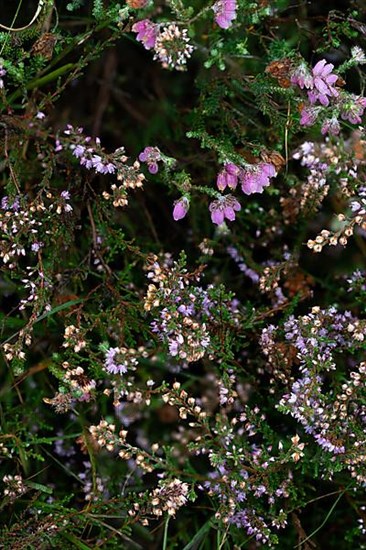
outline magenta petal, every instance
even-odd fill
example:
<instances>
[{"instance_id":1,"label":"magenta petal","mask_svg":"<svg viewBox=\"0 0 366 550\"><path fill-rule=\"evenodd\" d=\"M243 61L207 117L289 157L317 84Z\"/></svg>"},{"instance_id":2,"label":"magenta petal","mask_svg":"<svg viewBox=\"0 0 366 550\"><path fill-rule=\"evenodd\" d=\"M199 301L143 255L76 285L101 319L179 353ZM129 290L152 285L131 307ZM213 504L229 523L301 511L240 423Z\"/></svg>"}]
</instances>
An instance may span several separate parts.
<instances>
[{"instance_id":1,"label":"magenta petal","mask_svg":"<svg viewBox=\"0 0 366 550\"><path fill-rule=\"evenodd\" d=\"M323 70L323 69L326 64L326 60L324 59L322 59L314 66L312 71L314 76L320 76Z\"/></svg>"},{"instance_id":2,"label":"magenta petal","mask_svg":"<svg viewBox=\"0 0 366 550\"><path fill-rule=\"evenodd\" d=\"M321 94L325 94L329 93L329 89L325 82L320 78L316 77L314 80L314 84L316 88Z\"/></svg>"},{"instance_id":3,"label":"magenta petal","mask_svg":"<svg viewBox=\"0 0 366 550\"><path fill-rule=\"evenodd\" d=\"M227 163L229 164L226 164L224 168L225 168L226 172L227 172L231 175L237 176L239 174L240 170L240 168L236 165L232 163Z\"/></svg>"},{"instance_id":4,"label":"magenta petal","mask_svg":"<svg viewBox=\"0 0 366 550\"><path fill-rule=\"evenodd\" d=\"M334 67L334 65L330 63L329 63L325 65L323 70L321 74L321 76L325 79L332 71Z\"/></svg>"},{"instance_id":5,"label":"magenta petal","mask_svg":"<svg viewBox=\"0 0 366 550\"><path fill-rule=\"evenodd\" d=\"M158 171L158 164L156 163L152 163L148 164L148 171L152 174L156 174Z\"/></svg>"},{"instance_id":6,"label":"magenta petal","mask_svg":"<svg viewBox=\"0 0 366 550\"><path fill-rule=\"evenodd\" d=\"M211 212L211 218L212 222L218 225L221 225L224 221L224 213L222 210L218 209L217 209Z\"/></svg>"},{"instance_id":7,"label":"magenta petal","mask_svg":"<svg viewBox=\"0 0 366 550\"><path fill-rule=\"evenodd\" d=\"M231 207L226 207L224 211L224 216L230 221L234 221L235 219L235 213L233 208Z\"/></svg>"},{"instance_id":8,"label":"magenta petal","mask_svg":"<svg viewBox=\"0 0 366 550\"><path fill-rule=\"evenodd\" d=\"M185 217L187 213L189 208L189 204L188 200L184 197L175 203L173 211L173 218L176 222L177 221Z\"/></svg>"},{"instance_id":9,"label":"magenta petal","mask_svg":"<svg viewBox=\"0 0 366 550\"><path fill-rule=\"evenodd\" d=\"M237 176L232 175L228 174L227 174L226 178L227 184L231 189L235 189L237 185Z\"/></svg>"},{"instance_id":10,"label":"magenta petal","mask_svg":"<svg viewBox=\"0 0 366 550\"><path fill-rule=\"evenodd\" d=\"M226 175L227 174L223 171L219 173L217 177L217 186L220 191L226 190L225 189L227 185Z\"/></svg>"}]
</instances>

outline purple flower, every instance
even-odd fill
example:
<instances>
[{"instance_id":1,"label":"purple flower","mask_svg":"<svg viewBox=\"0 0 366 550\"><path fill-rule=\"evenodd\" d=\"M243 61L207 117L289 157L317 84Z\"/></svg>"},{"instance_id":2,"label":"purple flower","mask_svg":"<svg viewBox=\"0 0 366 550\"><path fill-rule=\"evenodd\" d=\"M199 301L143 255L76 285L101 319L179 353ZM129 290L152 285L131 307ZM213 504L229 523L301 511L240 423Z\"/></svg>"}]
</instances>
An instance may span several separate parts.
<instances>
[{"instance_id":1,"label":"purple flower","mask_svg":"<svg viewBox=\"0 0 366 550\"><path fill-rule=\"evenodd\" d=\"M270 179L276 175L276 171L274 166L269 163L259 163L261 164L255 165L248 169L243 171L243 172L240 176L242 191L248 195L254 193L262 193L264 187L270 186Z\"/></svg>"},{"instance_id":2,"label":"purple flower","mask_svg":"<svg viewBox=\"0 0 366 550\"><path fill-rule=\"evenodd\" d=\"M309 89L313 87L313 77L306 64L303 62L292 72L291 79L291 83L297 85L302 89L305 88Z\"/></svg>"},{"instance_id":3,"label":"purple flower","mask_svg":"<svg viewBox=\"0 0 366 550\"><path fill-rule=\"evenodd\" d=\"M174 204L173 215L174 220L177 221L185 217L188 211L189 207L189 200L185 197L183 197L177 201L176 200Z\"/></svg>"},{"instance_id":4,"label":"purple flower","mask_svg":"<svg viewBox=\"0 0 366 550\"><path fill-rule=\"evenodd\" d=\"M341 110L341 117L343 120L347 120L353 124L360 124L362 121L361 117L363 116L364 111L366 107L366 98L361 96L357 96L352 94L348 94L346 98L342 103Z\"/></svg>"},{"instance_id":5,"label":"purple flower","mask_svg":"<svg viewBox=\"0 0 366 550\"><path fill-rule=\"evenodd\" d=\"M159 33L159 26L147 19L139 21L132 26L132 31L137 33L136 39L142 43L147 50L154 48L157 37Z\"/></svg>"},{"instance_id":6,"label":"purple flower","mask_svg":"<svg viewBox=\"0 0 366 550\"><path fill-rule=\"evenodd\" d=\"M212 8L215 14L215 21L221 28L226 29L232 25L232 21L236 19L237 15L236 13L237 5L236 0L218 0L213 6Z\"/></svg>"},{"instance_id":7,"label":"purple flower","mask_svg":"<svg viewBox=\"0 0 366 550\"><path fill-rule=\"evenodd\" d=\"M241 210L240 203L231 195L225 195L219 199L212 202L209 207L209 211L211 212L211 219L214 224L221 225L226 217L230 221L234 221L235 217L235 212Z\"/></svg>"},{"instance_id":8,"label":"purple flower","mask_svg":"<svg viewBox=\"0 0 366 550\"><path fill-rule=\"evenodd\" d=\"M318 114L318 110L319 108L308 106L304 106L301 112L300 125L305 126L312 126L316 121Z\"/></svg>"},{"instance_id":9,"label":"purple flower","mask_svg":"<svg viewBox=\"0 0 366 550\"><path fill-rule=\"evenodd\" d=\"M312 70L313 78L313 83L312 90L308 92L308 97L311 104L315 104L318 100L322 105L327 106L329 105L329 97L337 97L339 94L334 85L338 79L338 75L331 73L335 65L328 63L323 59L317 63Z\"/></svg>"},{"instance_id":10,"label":"purple flower","mask_svg":"<svg viewBox=\"0 0 366 550\"><path fill-rule=\"evenodd\" d=\"M142 162L146 162L148 169L151 174L156 174L158 171L158 162L161 161L161 155L160 150L156 147L146 147L143 152L141 152L138 158Z\"/></svg>"},{"instance_id":11,"label":"purple flower","mask_svg":"<svg viewBox=\"0 0 366 550\"><path fill-rule=\"evenodd\" d=\"M34 242L31 246L31 250L34 252L38 252L43 245L43 243L41 242Z\"/></svg>"},{"instance_id":12,"label":"purple flower","mask_svg":"<svg viewBox=\"0 0 366 550\"><path fill-rule=\"evenodd\" d=\"M101 156L97 155L93 155L91 161L93 167L97 173L106 174L115 172L116 168L113 163L103 162Z\"/></svg>"},{"instance_id":13,"label":"purple flower","mask_svg":"<svg viewBox=\"0 0 366 550\"><path fill-rule=\"evenodd\" d=\"M238 182L238 177L240 173L241 169L236 165L232 163L229 163L225 165L223 170L218 174L217 181L217 186L220 191L224 191L227 186L231 189L235 190Z\"/></svg>"},{"instance_id":14,"label":"purple flower","mask_svg":"<svg viewBox=\"0 0 366 550\"><path fill-rule=\"evenodd\" d=\"M64 149L63 148L63 147L60 141L61 140L56 139L55 144L55 152L59 152Z\"/></svg>"},{"instance_id":15,"label":"purple flower","mask_svg":"<svg viewBox=\"0 0 366 550\"><path fill-rule=\"evenodd\" d=\"M338 120L335 115L331 118L325 120L322 126L321 131L322 134L325 135L328 133L332 135L338 135L340 131L340 125Z\"/></svg>"},{"instance_id":16,"label":"purple flower","mask_svg":"<svg viewBox=\"0 0 366 550\"><path fill-rule=\"evenodd\" d=\"M127 367L125 363L120 364L116 361L116 357L121 350L117 347L115 348L109 348L106 353L105 358L105 363L104 363L106 371L111 374L127 374Z\"/></svg>"},{"instance_id":17,"label":"purple flower","mask_svg":"<svg viewBox=\"0 0 366 550\"><path fill-rule=\"evenodd\" d=\"M4 87L4 82L2 78L2 77L6 75L7 71L4 69L2 64L0 62L0 89L3 89Z\"/></svg>"},{"instance_id":18,"label":"purple flower","mask_svg":"<svg viewBox=\"0 0 366 550\"><path fill-rule=\"evenodd\" d=\"M74 147L73 150L72 154L77 158L78 158L82 157L85 151L85 147L79 144Z\"/></svg>"}]
</instances>

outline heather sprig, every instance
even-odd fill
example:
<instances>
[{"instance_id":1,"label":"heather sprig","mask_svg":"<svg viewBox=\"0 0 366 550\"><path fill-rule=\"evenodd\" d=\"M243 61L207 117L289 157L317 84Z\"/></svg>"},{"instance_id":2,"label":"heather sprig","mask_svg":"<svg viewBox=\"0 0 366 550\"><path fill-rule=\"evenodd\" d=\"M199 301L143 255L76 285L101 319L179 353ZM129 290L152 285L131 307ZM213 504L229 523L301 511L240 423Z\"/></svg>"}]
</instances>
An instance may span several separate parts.
<instances>
[{"instance_id":1,"label":"heather sprig","mask_svg":"<svg viewBox=\"0 0 366 550\"><path fill-rule=\"evenodd\" d=\"M177 0L159 3L144 0L72 1L55 5L48 1L20 3L15 14L0 16L0 350L2 360L0 450L0 540L5 549L88 548L259 548L362 548L365 525L365 373L366 320L365 315L366 156L364 79L365 49L363 7L329 6L325 3L254 0L220 0L188 6Z\"/></svg>"}]
</instances>

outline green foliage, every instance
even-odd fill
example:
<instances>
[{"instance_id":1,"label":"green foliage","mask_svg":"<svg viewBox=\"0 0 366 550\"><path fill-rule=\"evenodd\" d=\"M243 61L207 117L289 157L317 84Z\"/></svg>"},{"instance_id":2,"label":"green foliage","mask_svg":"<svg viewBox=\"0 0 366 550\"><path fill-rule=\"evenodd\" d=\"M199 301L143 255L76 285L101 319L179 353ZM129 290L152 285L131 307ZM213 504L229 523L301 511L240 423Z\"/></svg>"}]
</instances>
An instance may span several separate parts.
<instances>
[{"instance_id":1,"label":"green foliage","mask_svg":"<svg viewBox=\"0 0 366 550\"><path fill-rule=\"evenodd\" d=\"M2 364L0 398L0 540L5 549L96 548L230 549L316 547L337 549L364 548L365 363L365 143L362 99L365 40L364 10L322 4L239 0L223 24L218 3L172 0L163 3L71 0L65 3L46 2L35 23L19 32L0 31L0 259L0 340ZM37 10L37 0L20 5L14 26L29 22ZM313 66L323 58L335 65L319 75L316 86ZM326 82L328 88L321 100L308 98ZM324 127L330 121L341 126L324 138ZM140 26L150 20L150 35Z\"/></svg>"}]
</instances>

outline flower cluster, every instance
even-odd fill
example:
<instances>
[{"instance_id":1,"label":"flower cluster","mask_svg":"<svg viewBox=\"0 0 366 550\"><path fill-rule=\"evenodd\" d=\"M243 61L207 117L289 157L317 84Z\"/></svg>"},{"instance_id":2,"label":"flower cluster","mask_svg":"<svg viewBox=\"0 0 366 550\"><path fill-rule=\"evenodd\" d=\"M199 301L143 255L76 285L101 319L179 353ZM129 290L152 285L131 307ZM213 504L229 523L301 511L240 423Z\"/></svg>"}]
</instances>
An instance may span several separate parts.
<instances>
[{"instance_id":1,"label":"flower cluster","mask_svg":"<svg viewBox=\"0 0 366 550\"><path fill-rule=\"evenodd\" d=\"M323 311L318 307L313 307L310 313L298 318L291 316L284 326L285 344L278 343L278 330L273 325L263 331L261 339L262 349L269 359L273 375L288 386L288 392L283 395L278 406L279 410L294 417L303 427L306 433L312 435L314 440L322 449L333 456L339 457L338 463L349 469L359 482L364 482L365 472L360 466L360 456L365 452L364 427L365 407L363 403L365 364L361 363L350 372L348 381L343 381L340 388L327 389L327 372L336 370L336 355L345 350L356 351L362 347L366 334L366 323L356 318L349 312L340 313L333 307ZM291 377L288 373L295 361L300 362L300 371L297 377ZM281 365L275 355L278 351L288 360Z\"/></svg>"},{"instance_id":2,"label":"flower cluster","mask_svg":"<svg viewBox=\"0 0 366 550\"><path fill-rule=\"evenodd\" d=\"M234 222L236 215L235 213L241 210L241 205L234 196L229 194L221 197L210 204L209 209L211 214L211 218L212 222L218 225L223 224L224 220L227 219Z\"/></svg>"},{"instance_id":3,"label":"flower cluster","mask_svg":"<svg viewBox=\"0 0 366 550\"><path fill-rule=\"evenodd\" d=\"M122 430L117 434L115 425L107 422L106 420L101 420L98 425L90 425L89 430L91 436L96 442L101 449L105 447L107 451L112 452L118 450L120 446L124 444L127 436L127 430Z\"/></svg>"},{"instance_id":4,"label":"flower cluster","mask_svg":"<svg viewBox=\"0 0 366 550\"><path fill-rule=\"evenodd\" d=\"M226 29L232 26L232 22L236 19L237 15L236 11L237 9L237 4L236 0L219 0L214 3L212 8L215 14L215 21L220 28Z\"/></svg>"},{"instance_id":5,"label":"flower cluster","mask_svg":"<svg viewBox=\"0 0 366 550\"><path fill-rule=\"evenodd\" d=\"M108 373L113 374L117 374L122 375L127 373L129 369L134 370L138 363L137 350L131 348L131 349L116 347L107 349L105 355L105 369Z\"/></svg>"},{"instance_id":6,"label":"flower cluster","mask_svg":"<svg viewBox=\"0 0 366 550\"><path fill-rule=\"evenodd\" d=\"M307 89L308 103L302 106L300 124L304 126L311 126L316 123L320 115L322 119L322 126L321 131L323 135L327 134L338 135L340 131L339 117L354 124L360 124L366 105L366 98L340 90L336 85L339 80L338 74L333 73L334 65L322 58L310 71L304 61L292 69L291 79L291 83L303 89ZM318 102L321 106L316 106Z\"/></svg>"},{"instance_id":7,"label":"flower cluster","mask_svg":"<svg viewBox=\"0 0 366 550\"><path fill-rule=\"evenodd\" d=\"M274 165L269 163L262 162L255 165L247 165L243 168L231 163L224 164L224 169L220 172L217 178L217 186L220 191L224 191L228 187L234 191L239 183L244 194L249 195L255 193L262 193L264 188L270 185L270 178L275 177L276 175L276 170Z\"/></svg>"},{"instance_id":8,"label":"flower cluster","mask_svg":"<svg viewBox=\"0 0 366 550\"><path fill-rule=\"evenodd\" d=\"M159 309L159 316L155 318L152 324L152 330L167 347L170 355L184 360L188 362L197 361L207 353L212 353L212 339L210 335L210 327L216 323L215 319L220 313L221 308L226 308L227 316L235 323L236 308L234 302L230 300L228 296L222 296L220 307L217 298L217 290L212 284L206 289L192 284L200 281L200 271L193 273L188 273L182 262L171 262L170 257L162 266L157 257L153 257L147 267L147 276L150 281L144 305L145 310Z\"/></svg>"},{"instance_id":9,"label":"flower cluster","mask_svg":"<svg viewBox=\"0 0 366 550\"><path fill-rule=\"evenodd\" d=\"M146 49L154 49L155 53L154 58L160 62L164 68L168 69L185 70L187 61L190 58L194 48L192 44L190 44L187 29L180 29L177 25L173 23L166 26L162 26L154 23L147 19L136 22L131 29L137 33L137 40L141 42Z\"/></svg>"},{"instance_id":10,"label":"flower cluster","mask_svg":"<svg viewBox=\"0 0 366 550\"><path fill-rule=\"evenodd\" d=\"M311 250L318 253L322 251L323 247L327 245L332 246L338 246L336 245L346 246L350 237L354 234L356 229L366 230L366 209L360 207L359 211L357 211L353 217L346 218L345 214L338 214L337 218L336 218L339 223L340 227L337 231L322 230L314 239L309 239L307 242L307 247Z\"/></svg>"},{"instance_id":11,"label":"flower cluster","mask_svg":"<svg viewBox=\"0 0 366 550\"><path fill-rule=\"evenodd\" d=\"M153 490L150 497L150 501L152 506L151 512L154 516L158 517L162 516L164 512L167 512L169 516L175 516L178 509L185 505L187 502L187 498L189 490L189 485L176 478L170 481L166 480L161 480L159 483L159 487Z\"/></svg>"},{"instance_id":12,"label":"flower cluster","mask_svg":"<svg viewBox=\"0 0 366 550\"><path fill-rule=\"evenodd\" d=\"M273 164L262 162L255 165L248 165L241 167L233 163L225 163L223 170L217 175L217 186L220 192L224 191L227 187L231 190L235 190L239 182L243 193L247 195L255 193L262 193L264 188L270 185L270 178L276 176L276 170ZM222 196L210 203L209 208L212 222L218 225L222 225L225 220L234 221L236 216L236 212L241 211L241 206L238 200L232 194Z\"/></svg>"},{"instance_id":13,"label":"flower cluster","mask_svg":"<svg viewBox=\"0 0 366 550\"><path fill-rule=\"evenodd\" d=\"M5 485L5 488L3 492L4 496L12 500L14 500L26 492L26 486L25 486L21 475L14 475L16 476L8 475L3 476L3 481Z\"/></svg>"},{"instance_id":14,"label":"flower cluster","mask_svg":"<svg viewBox=\"0 0 366 550\"><path fill-rule=\"evenodd\" d=\"M131 165L127 164L128 158L123 147L119 147L112 154L107 154L102 146L99 138L92 139L90 136L84 136L82 128L76 127L76 128L69 124L64 132L56 141L56 152L60 152L65 148L71 151L73 156L78 159L80 165L88 170L92 170L97 174L113 174L122 184L118 186L115 184L111 184L111 192L103 192L103 197L108 200L113 197L113 204L115 207L128 205L127 192L128 189L133 189L142 187L145 176L140 171L140 164L137 160ZM154 164L148 162L149 168Z\"/></svg>"},{"instance_id":15,"label":"flower cluster","mask_svg":"<svg viewBox=\"0 0 366 550\"><path fill-rule=\"evenodd\" d=\"M148 170L151 174L156 174L158 171L158 162L162 160L161 154L160 150L156 147L146 147L143 152L140 153L139 158L140 162L146 162Z\"/></svg>"}]
</instances>

